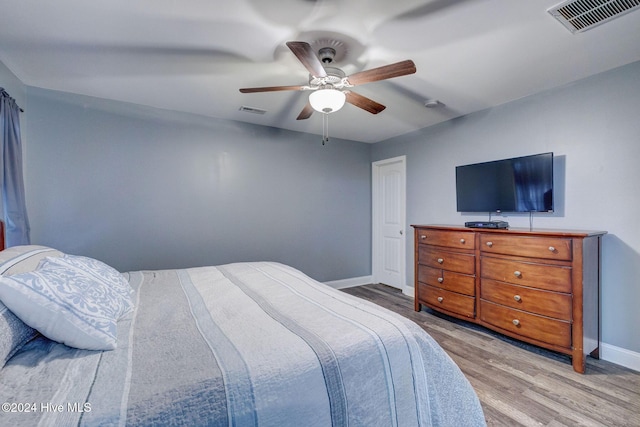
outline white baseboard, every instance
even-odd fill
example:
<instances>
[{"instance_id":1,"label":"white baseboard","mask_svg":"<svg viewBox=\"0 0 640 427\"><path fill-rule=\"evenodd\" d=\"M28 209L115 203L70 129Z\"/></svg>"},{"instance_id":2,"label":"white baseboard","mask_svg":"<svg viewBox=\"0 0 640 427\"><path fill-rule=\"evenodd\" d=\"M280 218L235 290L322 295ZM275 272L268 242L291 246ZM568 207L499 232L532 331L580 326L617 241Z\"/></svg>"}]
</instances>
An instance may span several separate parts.
<instances>
[{"instance_id":1,"label":"white baseboard","mask_svg":"<svg viewBox=\"0 0 640 427\"><path fill-rule=\"evenodd\" d=\"M333 281L325 282L323 283L335 289L341 289L358 286L370 284L374 283L373 276L364 276L352 278ZM404 286L402 289L402 293L414 299L414 290L413 286Z\"/></svg>"},{"instance_id":2,"label":"white baseboard","mask_svg":"<svg viewBox=\"0 0 640 427\"><path fill-rule=\"evenodd\" d=\"M600 343L600 359L617 364L636 371L640 372L640 353L629 350L619 347L604 343Z\"/></svg>"},{"instance_id":3,"label":"white baseboard","mask_svg":"<svg viewBox=\"0 0 640 427\"><path fill-rule=\"evenodd\" d=\"M333 288L337 289L341 289L363 285L369 284L373 283L373 276L362 276L360 277L350 278L346 279L324 282L327 285Z\"/></svg>"}]
</instances>

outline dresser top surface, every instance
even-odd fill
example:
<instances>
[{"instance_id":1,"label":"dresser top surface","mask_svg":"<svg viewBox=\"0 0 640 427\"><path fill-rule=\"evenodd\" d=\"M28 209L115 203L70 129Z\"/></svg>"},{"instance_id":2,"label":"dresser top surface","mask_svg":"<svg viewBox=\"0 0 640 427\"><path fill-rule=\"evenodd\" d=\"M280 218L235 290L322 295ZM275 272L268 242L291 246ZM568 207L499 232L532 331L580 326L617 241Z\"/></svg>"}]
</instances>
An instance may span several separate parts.
<instances>
[{"instance_id":1,"label":"dresser top surface","mask_svg":"<svg viewBox=\"0 0 640 427\"><path fill-rule=\"evenodd\" d=\"M452 231L463 231L489 233L495 233L517 235L540 235L555 236L578 237L586 237L603 235L607 233L606 231L567 229L557 229L535 228L531 229L523 227L511 227L507 229L475 228L466 227L458 225L436 224L421 225L417 224L410 225L415 229L424 228Z\"/></svg>"}]
</instances>

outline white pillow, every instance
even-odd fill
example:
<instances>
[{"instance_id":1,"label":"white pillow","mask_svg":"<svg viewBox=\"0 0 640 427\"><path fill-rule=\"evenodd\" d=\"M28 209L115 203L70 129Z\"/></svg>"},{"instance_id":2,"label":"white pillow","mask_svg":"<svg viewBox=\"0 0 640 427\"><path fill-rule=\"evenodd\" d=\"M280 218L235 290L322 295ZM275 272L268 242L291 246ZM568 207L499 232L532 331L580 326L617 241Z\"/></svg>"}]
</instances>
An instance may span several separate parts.
<instances>
[{"instance_id":1,"label":"white pillow","mask_svg":"<svg viewBox=\"0 0 640 427\"><path fill-rule=\"evenodd\" d=\"M107 288L120 297L122 305L121 313L118 315L118 319L123 316L132 311L134 306L132 299L132 295L133 291L128 282L122 274L110 266L98 260L87 257L65 254L60 257L46 257L41 262L39 268L51 266L57 266L66 269L72 270L86 275Z\"/></svg>"},{"instance_id":2,"label":"white pillow","mask_svg":"<svg viewBox=\"0 0 640 427\"><path fill-rule=\"evenodd\" d=\"M49 338L72 347L91 350L111 350L117 347L117 320L127 309L123 304L122 295L79 269L74 269L52 263L47 264L43 259L43 264L38 270L0 278L0 300L18 317L25 323Z\"/></svg>"},{"instance_id":3,"label":"white pillow","mask_svg":"<svg viewBox=\"0 0 640 427\"><path fill-rule=\"evenodd\" d=\"M5 275L11 275L36 270L40 263L40 261L46 257L58 257L63 255L63 253L55 249L49 247L36 245L24 245L20 246L14 246L0 251L0 274Z\"/></svg>"}]
</instances>

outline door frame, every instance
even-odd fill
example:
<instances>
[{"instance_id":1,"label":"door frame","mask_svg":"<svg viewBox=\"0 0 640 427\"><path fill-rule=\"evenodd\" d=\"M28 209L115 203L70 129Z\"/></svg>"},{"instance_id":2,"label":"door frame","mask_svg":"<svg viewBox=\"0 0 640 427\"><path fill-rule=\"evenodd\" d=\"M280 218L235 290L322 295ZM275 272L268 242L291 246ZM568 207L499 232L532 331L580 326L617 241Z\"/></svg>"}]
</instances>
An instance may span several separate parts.
<instances>
[{"instance_id":1,"label":"door frame","mask_svg":"<svg viewBox=\"0 0 640 427\"><path fill-rule=\"evenodd\" d=\"M403 176L403 183L401 191L402 217L402 231L401 260L402 267L400 273L401 290L405 294L413 296L412 288L408 287L406 281L406 263L407 259L406 252L407 231L406 214L406 155L395 157L372 162L372 275L374 283L379 283L380 268L382 267L380 259L380 255L382 244L382 233L380 227L377 227L380 214L379 209L380 193L377 185L381 167L392 163L396 163L400 162Z\"/></svg>"}]
</instances>

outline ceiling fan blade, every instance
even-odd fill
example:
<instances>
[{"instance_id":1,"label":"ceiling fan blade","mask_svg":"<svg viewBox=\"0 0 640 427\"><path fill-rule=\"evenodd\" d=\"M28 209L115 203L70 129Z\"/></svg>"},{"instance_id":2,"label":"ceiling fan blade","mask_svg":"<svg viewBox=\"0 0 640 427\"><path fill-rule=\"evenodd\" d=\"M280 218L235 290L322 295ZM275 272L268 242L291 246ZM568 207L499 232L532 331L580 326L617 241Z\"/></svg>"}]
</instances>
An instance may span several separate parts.
<instances>
[{"instance_id":1,"label":"ceiling fan blade","mask_svg":"<svg viewBox=\"0 0 640 427\"><path fill-rule=\"evenodd\" d=\"M326 77L327 73L309 43L298 41L292 41L285 43L289 48L310 73L313 77Z\"/></svg>"},{"instance_id":2,"label":"ceiling fan blade","mask_svg":"<svg viewBox=\"0 0 640 427\"><path fill-rule=\"evenodd\" d=\"M265 92L280 91L299 90L303 90L305 86L273 86L269 87L260 87L248 88L244 88L238 89L242 93L248 93Z\"/></svg>"},{"instance_id":3,"label":"ceiling fan blade","mask_svg":"<svg viewBox=\"0 0 640 427\"><path fill-rule=\"evenodd\" d=\"M377 114L384 110L387 107L371 99L364 96L351 91L347 91L349 92L345 92L346 98L346 102L365 110L373 114Z\"/></svg>"},{"instance_id":4,"label":"ceiling fan blade","mask_svg":"<svg viewBox=\"0 0 640 427\"><path fill-rule=\"evenodd\" d=\"M412 74L416 72L416 68L415 63L411 60L407 60L360 72L350 75L347 79L351 85L358 85L387 79Z\"/></svg>"},{"instance_id":5,"label":"ceiling fan blade","mask_svg":"<svg viewBox=\"0 0 640 427\"><path fill-rule=\"evenodd\" d=\"M307 103L298 116L296 120L304 120L309 118L313 114L314 110L310 103L308 101Z\"/></svg>"}]
</instances>

